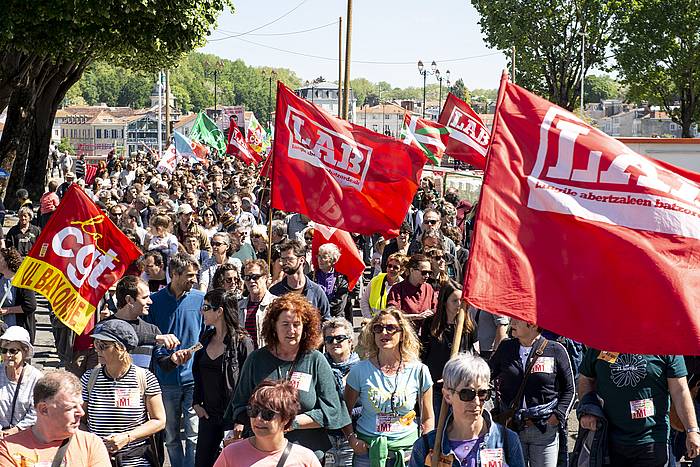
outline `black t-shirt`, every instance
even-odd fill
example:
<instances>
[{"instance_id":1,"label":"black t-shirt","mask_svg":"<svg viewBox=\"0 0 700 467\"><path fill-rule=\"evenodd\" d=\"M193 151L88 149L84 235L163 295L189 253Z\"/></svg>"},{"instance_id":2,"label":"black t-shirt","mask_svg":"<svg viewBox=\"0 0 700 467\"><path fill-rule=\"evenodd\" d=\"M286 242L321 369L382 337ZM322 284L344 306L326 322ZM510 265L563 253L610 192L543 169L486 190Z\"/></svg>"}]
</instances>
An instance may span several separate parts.
<instances>
[{"instance_id":1,"label":"black t-shirt","mask_svg":"<svg viewBox=\"0 0 700 467\"><path fill-rule=\"evenodd\" d=\"M223 354L212 360L205 350L199 362L199 368L202 379L209 386L213 388L226 388L224 374L222 367ZM204 407L210 417L222 418L229 402L226 398L225 391L219 390L206 391L203 391Z\"/></svg>"}]
</instances>

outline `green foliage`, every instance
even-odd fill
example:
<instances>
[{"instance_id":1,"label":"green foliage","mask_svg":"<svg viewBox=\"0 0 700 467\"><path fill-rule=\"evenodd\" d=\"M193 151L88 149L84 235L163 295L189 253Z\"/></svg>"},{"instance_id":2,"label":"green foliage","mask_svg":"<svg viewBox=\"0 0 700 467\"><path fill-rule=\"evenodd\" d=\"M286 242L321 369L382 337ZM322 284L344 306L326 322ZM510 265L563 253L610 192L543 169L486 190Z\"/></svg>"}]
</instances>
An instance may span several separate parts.
<instances>
[{"instance_id":1,"label":"green foliage","mask_svg":"<svg viewBox=\"0 0 700 467\"><path fill-rule=\"evenodd\" d=\"M620 83L609 75L591 75L585 77L584 84L584 100L587 102L599 102L607 99L622 98L622 92Z\"/></svg>"},{"instance_id":2,"label":"green foliage","mask_svg":"<svg viewBox=\"0 0 700 467\"><path fill-rule=\"evenodd\" d=\"M76 151L74 147L70 143L69 139L64 137L60 141L60 142L57 147L58 150L63 153L67 153L73 155L74 155Z\"/></svg>"},{"instance_id":3,"label":"green foliage","mask_svg":"<svg viewBox=\"0 0 700 467\"><path fill-rule=\"evenodd\" d=\"M350 86L355 95L357 99L357 104L359 108L365 105L368 96L372 95L373 102L369 102L370 105L375 105L378 103L376 102L377 96L376 89L377 89L376 85L365 78L350 79Z\"/></svg>"},{"instance_id":4,"label":"green foliage","mask_svg":"<svg viewBox=\"0 0 700 467\"><path fill-rule=\"evenodd\" d=\"M469 92L461 78L459 78L454 84L451 89L452 94L468 103L470 101L470 97Z\"/></svg>"}]
</instances>

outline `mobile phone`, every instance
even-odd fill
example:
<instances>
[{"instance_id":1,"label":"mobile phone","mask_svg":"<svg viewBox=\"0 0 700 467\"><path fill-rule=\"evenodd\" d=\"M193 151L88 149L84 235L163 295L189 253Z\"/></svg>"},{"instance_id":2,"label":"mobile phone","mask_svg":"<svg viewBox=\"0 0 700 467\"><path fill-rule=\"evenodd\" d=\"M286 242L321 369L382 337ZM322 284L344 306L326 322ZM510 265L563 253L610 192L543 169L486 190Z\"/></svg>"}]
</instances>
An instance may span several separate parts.
<instances>
[{"instance_id":1,"label":"mobile phone","mask_svg":"<svg viewBox=\"0 0 700 467\"><path fill-rule=\"evenodd\" d=\"M194 353L203 348L203 345L200 343L202 342L197 342L196 344L185 350L191 351L190 352Z\"/></svg>"}]
</instances>

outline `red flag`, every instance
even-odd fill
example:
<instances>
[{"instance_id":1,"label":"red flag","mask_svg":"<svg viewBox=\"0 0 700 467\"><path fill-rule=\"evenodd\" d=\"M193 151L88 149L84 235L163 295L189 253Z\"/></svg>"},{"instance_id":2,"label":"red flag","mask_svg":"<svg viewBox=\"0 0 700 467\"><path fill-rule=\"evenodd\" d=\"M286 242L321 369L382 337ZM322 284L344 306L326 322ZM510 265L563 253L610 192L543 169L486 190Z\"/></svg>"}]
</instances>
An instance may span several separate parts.
<instances>
[{"instance_id":1,"label":"red flag","mask_svg":"<svg viewBox=\"0 0 700 467\"><path fill-rule=\"evenodd\" d=\"M481 309L522 319L599 349L627 353L700 355L700 175L632 152L627 146L590 126L571 113L504 80L501 87L465 286L465 299Z\"/></svg>"},{"instance_id":2,"label":"red flag","mask_svg":"<svg viewBox=\"0 0 700 467\"><path fill-rule=\"evenodd\" d=\"M453 158L467 163L479 169L484 169L485 161L490 135L488 130L476 112L465 102L449 92L438 121L450 130L450 135L445 153Z\"/></svg>"},{"instance_id":3,"label":"red flag","mask_svg":"<svg viewBox=\"0 0 700 467\"><path fill-rule=\"evenodd\" d=\"M237 157L247 164L256 164L262 161L262 157L252 149L238 127L233 118L231 118L230 123L226 153Z\"/></svg>"},{"instance_id":4,"label":"red flag","mask_svg":"<svg viewBox=\"0 0 700 467\"><path fill-rule=\"evenodd\" d=\"M269 180L271 173L271 169L272 157L273 151L270 151L270 152L264 161L264 162L259 173L260 178L261 177L268 178Z\"/></svg>"},{"instance_id":5,"label":"red flag","mask_svg":"<svg viewBox=\"0 0 700 467\"><path fill-rule=\"evenodd\" d=\"M92 323L91 317L104 294L124 273L133 261L140 257L141 253L138 249L89 198L76 184L72 184L12 280L14 286L33 290L45 296L51 304L54 313L64 324L80 335L88 324Z\"/></svg>"},{"instance_id":6,"label":"red flag","mask_svg":"<svg viewBox=\"0 0 700 467\"><path fill-rule=\"evenodd\" d=\"M84 178L86 186L88 186L92 185L97 174L98 166L97 164L86 164L86 169Z\"/></svg>"},{"instance_id":7,"label":"red flag","mask_svg":"<svg viewBox=\"0 0 700 467\"><path fill-rule=\"evenodd\" d=\"M274 148L272 206L281 210L305 214L315 222L353 232L366 234L381 233L386 237L396 235L418 187L420 173L427 160L420 150L399 141L331 116L297 96L282 83L278 82Z\"/></svg>"},{"instance_id":8,"label":"red flag","mask_svg":"<svg viewBox=\"0 0 700 467\"><path fill-rule=\"evenodd\" d=\"M347 290L352 290L364 272L365 266L362 256L358 250L351 235L346 231L315 223L314 228L314 233L312 245L312 260L315 268L317 264L317 256L319 247L324 244L331 243L337 246L341 252L341 256L335 266L336 271L345 275L348 279L349 285Z\"/></svg>"}]
</instances>

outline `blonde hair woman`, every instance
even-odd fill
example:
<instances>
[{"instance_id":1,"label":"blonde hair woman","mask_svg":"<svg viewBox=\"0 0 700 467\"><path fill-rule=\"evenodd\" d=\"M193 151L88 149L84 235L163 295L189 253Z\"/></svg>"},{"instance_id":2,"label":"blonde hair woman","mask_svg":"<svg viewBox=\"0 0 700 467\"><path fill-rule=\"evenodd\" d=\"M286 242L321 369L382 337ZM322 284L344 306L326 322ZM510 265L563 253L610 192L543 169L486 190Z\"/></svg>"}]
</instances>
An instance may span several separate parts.
<instances>
[{"instance_id":1,"label":"blonde hair woman","mask_svg":"<svg viewBox=\"0 0 700 467\"><path fill-rule=\"evenodd\" d=\"M362 412L357 423L357 433L348 434L348 441L354 452L354 465L358 467L373 465L404 465L410 451L419 434L418 421L423 432L431 431L434 427L434 418L432 404L432 381L427 367L419 361L420 344L412 325L399 309L390 308L379 311L362 329L359 340L358 353L363 360L353 366L348 375L344 394L347 407L354 407L357 401L362 405ZM420 414L413 410L418 403Z\"/></svg>"}]
</instances>

